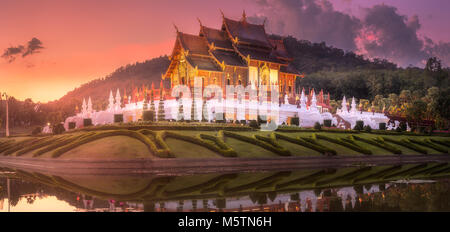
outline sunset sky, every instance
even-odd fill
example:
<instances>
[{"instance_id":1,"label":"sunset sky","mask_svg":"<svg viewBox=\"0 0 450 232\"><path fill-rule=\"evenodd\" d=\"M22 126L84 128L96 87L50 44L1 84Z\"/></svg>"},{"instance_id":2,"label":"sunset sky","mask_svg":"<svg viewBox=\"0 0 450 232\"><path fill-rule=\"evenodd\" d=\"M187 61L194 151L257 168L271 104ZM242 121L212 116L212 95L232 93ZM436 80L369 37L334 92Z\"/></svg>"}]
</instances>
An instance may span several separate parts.
<instances>
[{"instance_id":1,"label":"sunset sky","mask_svg":"<svg viewBox=\"0 0 450 232\"><path fill-rule=\"evenodd\" d=\"M11 62L5 58L0 58L0 90L19 99L32 98L35 102L39 101L44 102L58 99L67 92L88 81L106 76L120 66L170 53L175 39L174 22L182 32L197 34L199 27L197 17L207 26L219 28L221 23L220 9L230 18L239 19L244 8L249 17L268 17L269 32L279 32L279 28L273 27L270 10L280 9L296 2L295 0L272 1L268 0L151 0L129 0L125 1L107 0L53 0L0 0L0 57L7 48L25 45L33 38L38 38L44 48L35 53L24 57L18 56ZM396 8L399 15L406 16L407 28L413 28L420 41L430 38L436 45L439 41L446 43L450 41L450 32L448 24L449 20L450 1L444 0L425 1L421 0L372 0L368 1L356 0L336 0L334 1L318 1L314 3L326 10L361 19L371 11L366 10L382 3ZM331 35L329 41L327 34L322 32L314 36L305 38L313 40L322 40L337 47L345 43ZM286 25L281 33L295 35L296 23L289 27L289 20L295 12L288 12L284 19ZM356 44L356 36L349 44L349 49ZM331 3L332 9L328 8L325 3ZM277 12L278 20L283 12ZM297 0L307 2L313 0ZM317 17L321 20L326 18Z\"/></svg>"}]
</instances>

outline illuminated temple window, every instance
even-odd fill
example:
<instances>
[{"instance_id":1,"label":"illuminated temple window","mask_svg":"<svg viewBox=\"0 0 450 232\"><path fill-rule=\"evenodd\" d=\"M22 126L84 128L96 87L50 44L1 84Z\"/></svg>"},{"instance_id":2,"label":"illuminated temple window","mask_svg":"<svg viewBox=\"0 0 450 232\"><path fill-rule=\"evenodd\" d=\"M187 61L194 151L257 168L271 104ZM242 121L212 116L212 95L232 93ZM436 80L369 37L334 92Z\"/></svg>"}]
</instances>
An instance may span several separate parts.
<instances>
[{"instance_id":1,"label":"illuminated temple window","mask_svg":"<svg viewBox=\"0 0 450 232\"><path fill-rule=\"evenodd\" d=\"M258 80L258 71L257 67L250 66L249 69L249 79L250 83L254 83L256 84Z\"/></svg>"},{"instance_id":2,"label":"illuminated temple window","mask_svg":"<svg viewBox=\"0 0 450 232\"><path fill-rule=\"evenodd\" d=\"M278 70L272 69L270 71L270 84L277 84L278 82Z\"/></svg>"},{"instance_id":3,"label":"illuminated temple window","mask_svg":"<svg viewBox=\"0 0 450 232\"><path fill-rule=\"evenodd\" d=\"M261 85L269 85L269 80L270 76L269 78L270 73L269 72L269 68L265 67L264 66L261 70L260 86Z\"/></svg>"}]
</instances>

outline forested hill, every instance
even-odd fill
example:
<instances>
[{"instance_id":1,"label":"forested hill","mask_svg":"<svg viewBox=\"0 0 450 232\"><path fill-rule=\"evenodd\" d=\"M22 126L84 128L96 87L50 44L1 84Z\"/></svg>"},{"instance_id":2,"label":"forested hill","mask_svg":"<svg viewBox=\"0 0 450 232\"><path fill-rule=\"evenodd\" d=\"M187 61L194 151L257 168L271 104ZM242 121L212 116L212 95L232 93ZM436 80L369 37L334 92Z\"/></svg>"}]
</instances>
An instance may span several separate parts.
<instances>
[{"instance_id":1,"label":"forested hill","mask_svg":"<svg viewBox=\"0 0 450 232\"><path fill-rule=\"evenodd\" d=\"M159 88L161 76L166 70L169 64L169 60L167 56L161 56L143 62L139 62L120 67L106 77L94 80L84 84L63 96L59 101L69 101L72 99L79 99L91 97L93 101L96 100L106 101L109 96L110 90L113 90L114 97L116 93L116 89L120 89L120 92L123 97L125 88L129 96L134 86L140 88L144 85L150 87L153 81L155 88Z\"/></svg>"}]
</instances>

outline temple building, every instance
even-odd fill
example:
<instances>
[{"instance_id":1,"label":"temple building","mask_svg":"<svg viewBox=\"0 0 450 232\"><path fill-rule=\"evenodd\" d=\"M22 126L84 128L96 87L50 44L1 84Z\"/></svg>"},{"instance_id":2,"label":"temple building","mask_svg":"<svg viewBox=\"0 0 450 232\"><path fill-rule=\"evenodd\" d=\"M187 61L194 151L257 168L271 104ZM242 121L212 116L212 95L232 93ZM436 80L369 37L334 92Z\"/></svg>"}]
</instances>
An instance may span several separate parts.
<instances>
[{"instance_id":1,"label":"temple building","mask_svg":"<svg viewBox=\"0 0 450 232\"><path fill-rule=\"evenodd\" d=\"M261 85L278 85L280 99L287 95L290 102L295 103L295 78L302 75L291 64L293 59L289 56L284 46L283 40L270 39L265 31L265 24L260 25L249 23L244 12L242 18L238 21L227 18L222 13L223 21L220 29L205 27L199 20L200 30L198 35L184 33L177 30L177 35L174 47L170 58L171 62L162 79L169 78L172 86L184 84L192 88L194 83L194 77L202 77L203 87L214 84L222 87L224 94L226 85L253 85L257 88Z\"/></svg>"}]
</instances>

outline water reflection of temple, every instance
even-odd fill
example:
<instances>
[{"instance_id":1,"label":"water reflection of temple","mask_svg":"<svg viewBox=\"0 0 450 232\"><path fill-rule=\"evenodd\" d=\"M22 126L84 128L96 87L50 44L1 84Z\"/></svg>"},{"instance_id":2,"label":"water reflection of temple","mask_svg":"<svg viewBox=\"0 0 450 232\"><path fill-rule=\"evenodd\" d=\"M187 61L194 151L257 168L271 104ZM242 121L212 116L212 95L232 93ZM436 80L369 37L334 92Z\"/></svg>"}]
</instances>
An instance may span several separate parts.
<instances>
[{"instance_id":1,"label":"water reflection of temple","mask_svg":"<svg viewBox=\"0 0 450 232\"><path fill-rule=\"evenodd\" d=\"M198 195L193 194L183 195L179 193L171 196L169 191L159 197L140 198L126 197L119 198L98 194L93 191L76 191L56 185L48 185L18 177L13 179L0 177L0 206L6 212L6 206L10 204L13 209L17 204L31 205L50 198L61 203L68 204L72 207L69 211L126 212L138 211L167 212L181 211L186 212L198 211L219 212L305 212L350 211L368 211L373 210L392 211L411 210L450 209L450 205L444 202L450 202L448 191L450 184L449 179L443 179L436 183L429 183L423 180L411 181L398 181L385 184L359 184L351 186L335 187L325 187L320 189L288 190L276 191L272 190L266 191L255 191L251 189L245 193L218 195ZM192 190L192 183L185 185L178 185L176 189L180 189L184 191ZM187 179L183 179L178 184L185 183ZM440 184L434 188L432 184ZM274 176L269 173L264 176ZM443 201L443 205L438 204Z\"/></svg>"}]
</instances>

